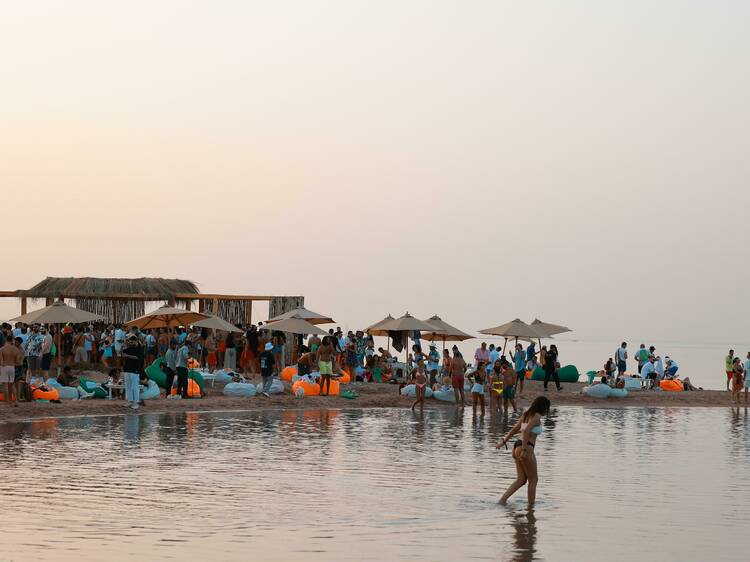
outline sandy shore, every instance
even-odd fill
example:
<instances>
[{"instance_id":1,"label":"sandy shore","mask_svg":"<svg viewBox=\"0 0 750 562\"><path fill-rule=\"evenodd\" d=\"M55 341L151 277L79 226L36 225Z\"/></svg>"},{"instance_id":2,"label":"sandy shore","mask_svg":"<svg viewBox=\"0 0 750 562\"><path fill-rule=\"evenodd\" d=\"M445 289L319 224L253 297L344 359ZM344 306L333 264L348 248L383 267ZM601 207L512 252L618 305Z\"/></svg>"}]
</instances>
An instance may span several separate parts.
<instances>
[{"instance_id":1,"label":"sandy shore","mask_svg":"<svg viewBox=\"0 0 750 562\"><path fill-rule=\"evenodd\" d=\"M298 400L291 392L266 398L259 396L248 398L229 397L222 394L223 385L217 383L214 388L208 388L209 395L203 398L176 401L163 399L147 401L139 413L156 412L285 409L326 409L391 407L410 408L413 400L400 396L396 385L382 384L367 384L349 385L359 393L359 398L352 400L335 397L306 397ZM594 407L731 407L729 392L710 390L674 393L657 391L632 392L625 399L594 399L581 394L582 383L565 384L561 392L556 391L552 386L546 394L553 402L553 406L566 405L576 405ZM44 403L20 403L17 408L0 401L0 421L8 421L61 416L114 415L134 412L121 400L83 400L79 401L64 401L60 404ZM544 393L541 382L527 381L523 396L518 402L520 407L524 407L535 397ZM455 404L427 399L425 409L454 408ZM97 378L94 373L85 373L92 378Z\"/></svg>"}]
</instances>

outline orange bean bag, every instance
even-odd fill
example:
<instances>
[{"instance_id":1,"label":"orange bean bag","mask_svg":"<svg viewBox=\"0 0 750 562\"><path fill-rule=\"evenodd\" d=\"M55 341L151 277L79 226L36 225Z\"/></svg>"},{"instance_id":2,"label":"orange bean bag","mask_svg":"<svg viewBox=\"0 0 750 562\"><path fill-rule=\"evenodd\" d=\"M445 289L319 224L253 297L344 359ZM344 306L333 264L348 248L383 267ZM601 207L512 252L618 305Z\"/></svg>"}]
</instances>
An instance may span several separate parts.
<instances>
[{"instance_id":1,"label":"orange bean bag","mask_svg":"<svg viewBox=\"0 0 750 562\"><path fill-rule=\"evenodd\" d=\"M321 388L319 384L309 383L302 380L297 380L292 386L292 393L296 396L298 388L302 388L305 396L317 396L321 394ZM331 379L329 393L331 395L339 395L340 391L340 387L339 382Z\"/></svg>"},{"instance_id":2,"label":"orange bean bag","mask_svg":"<svg viewBox=\"0 0 750 562\"><path fill-rule=\"evenodd\" d=\"M43 391L32 386L32 398L35 400L59 400L59 394L57 389L51 389L47 391Z\"/></svg>"},{"instance_id":3,"label":"orange bean bag","mask_svg":"<svg viewBox=\"0 0 750 562\"><path fill-rule=\"evenodd\" d=\"M288 366L283 369L281 373L281 380L284 381L291 382L293 377L293 376L297 374L298 370L296 366Z\"/></svg>"},{"instance_id":4,"label":"orange bean bag","mask_svg":"<svg viewBox=\"0 0 750 562\"><path fill-rule=\"evenodd\" d=\"M190 358L188 362L188 368L191 369L199 369L200 367L200 363L196 360L194 358Z\"/></svg>"},{"instance_id":5,"label":"orange bean bag","mask_svg":"<svg viewBox=\"0 0 750 562\"><path fill-rule=\"evenodd\" d=\"M192 379L188 379L188 398L201 398L200 388L196 381ZM173 387L171 393L173 396L177 394L177 390L176 387Z\"/></svg>"},{"instance_id":6,"label":"orange bean bag","mask_svg":"<svg viewBox=\"0 0 750 562\"><path fill-rule=\"evenodd\" d=\"M348 384L351 382L351 378L350 374L346 371L342 369L341 371L341 375L338 379L339 383L344 384Z\"/></svg>"},{"instance_id":7,"label":"orange bean bag","mask_svg":"<svg viewBox=\"0 0 750 562\"><path fill-rule=\"evenodd\" d=\"M681 381L677 380L662 380L660 383L660 388L664 391L683 391L684 387Z\"/></svg>"}]
</instances>

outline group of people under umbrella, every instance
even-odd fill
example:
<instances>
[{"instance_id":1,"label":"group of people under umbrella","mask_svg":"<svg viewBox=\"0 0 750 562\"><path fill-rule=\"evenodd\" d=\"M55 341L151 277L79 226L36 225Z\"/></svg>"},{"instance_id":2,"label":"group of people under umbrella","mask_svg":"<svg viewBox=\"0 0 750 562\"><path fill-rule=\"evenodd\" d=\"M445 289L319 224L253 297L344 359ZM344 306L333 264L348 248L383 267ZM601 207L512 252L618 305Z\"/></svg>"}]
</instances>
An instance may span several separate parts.
<instances>
[{"instance_id":1,"label":"group of people under umbrella","mask_svg":"<svg viewBox=\"0 0 750 562\"><path fill-rule=\"evenodd\" d=\"M388 347L392 345L398 352L405 349L408 357L408 340L441 342L444 350L447 342L461 342L475 337L446 322L436 315L422 320L407 313L398 319L390 315L366 328L365 332L370 336L383 336L388 338ZM316 352L320 345L302 347L302 337L311 337L308 341L324 342L331 337L333 330L325 331L318 325L334 323L333 318L301 307L272 318L263 325L263 329L294 334L292 356L295 362L299 351ZM136 327L142 331L154 329L190 326L225 332L240 332L244 330L217 316L179 308L165 306L125 324L129 328ZM63 325L89 323L105 320L98 315L67 305L60 301L12 320L26 324ZM536 320L527 324L518 318L508 323L478 331L482 334L504 337L503 356L508 341L513 339L530 341L539 340L570 330L565 327ZM144 371L143 356L130 363L131 369ZM132 385L138 386L137 376L130 385L126 376L126 396ZM60 336L61 330L57 329L57 349L61 348ZM318 371L328 369L317 363Z\"/></svg>"}]
</instances>

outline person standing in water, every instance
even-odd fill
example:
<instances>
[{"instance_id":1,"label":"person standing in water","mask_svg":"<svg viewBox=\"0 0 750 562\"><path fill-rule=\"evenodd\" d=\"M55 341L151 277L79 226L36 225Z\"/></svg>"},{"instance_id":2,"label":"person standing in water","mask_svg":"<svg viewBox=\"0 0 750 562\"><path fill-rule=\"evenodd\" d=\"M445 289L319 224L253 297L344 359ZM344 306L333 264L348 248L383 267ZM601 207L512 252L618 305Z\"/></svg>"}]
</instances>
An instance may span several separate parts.
<instances>
[{"instance_id":1,"label":"person standing in water","mask_svg":"<svg viewBox=\"0 0 750 562\"><path fill-rule=\"evenodd\" d=\"M484 386L485 378L485 364L480 361L477 365L471 390L472 396L472 412L474 419L476 416L478 402L480 405L482 418L485 414Z\"/></svg>"},{"instance_id":2,"label":"person standing in water","mask_svg":"<svg viewBox=\"0 0 750 562\"><path fill-rule=\"evenodd\" d=\"M451 361L451 382L454 392L456 405L460 403L461 407L465 406L464 385L464 376L466 369L466 364L460 352L455 346L454 349L454 356Z\"/></svg>"},{"instance_id":3,"label":"person standing in water","mask_svg":"<svg viewBox=\"0 0 750 562\"><path fill-rule=\"evenodd\" d=\"M536 496L536 489L538 481L538 468L535 453L535 443L537 438L542 432L541 417L549 414L551 403L545 396L539 396L532 403L505 437L497 444L496 448L507 447L507 443L515 434L520 433L520 438L514 443L512 455L516 465L517 478L508 488L501 498L499 503L504 505L511 496L524 485L528 484L528 503L530 507L534 505Z\"/></svg>"},{"instance_id":4,"label":"person standing in water","mask_svg":"<svg viewBox=\"0 0 750 562\"><path fill-rule=\"evenodd\" d=\"M420 360L415 372L415 393L416 399L411 408L413 412L418 403L420 406L420 413L423 412L427 381L427 377L425 370L424 363Z\"/></svg>"}]
</instances>

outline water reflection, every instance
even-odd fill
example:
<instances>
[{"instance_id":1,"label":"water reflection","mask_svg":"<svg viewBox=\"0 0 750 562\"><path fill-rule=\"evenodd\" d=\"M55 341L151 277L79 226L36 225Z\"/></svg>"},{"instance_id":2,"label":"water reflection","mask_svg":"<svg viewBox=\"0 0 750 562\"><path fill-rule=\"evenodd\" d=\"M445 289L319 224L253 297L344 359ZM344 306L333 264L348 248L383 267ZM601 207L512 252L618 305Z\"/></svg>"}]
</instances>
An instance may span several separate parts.
<instances>
[{"instance_id":1,"label":"water reflection","mask_svg":"<svg viewBox=\"0 0 750 562\"><path fill-rule=\"evenodd\" d=\"M529 562L537 559L536 543L537 541L537 522L534 509L529 509L522 511L516 511L511 509L509 512L509 524L513 530L513 550L511 559L517 562Z\"/></svg>"},{"instance_id":2,"label":"water reflection","mask_svg":"<svg viewBox=\"0 0 750 562\"><path fill-rule=\"evenodd\" d=\"M525 510L525 492L518 492L507 509L496 506L500 494L516 476L510 452L494 446L517 421L517 414L472 420L471 409L452 408L413 413L407 410L292 411L243 413L172 413L50 420L0 424L0 501L13 507L14 516L5 520L4 533L18 559L93 560L122 557L245 560L249 551L262 560L343 560L414 560L514 559L580 560L595 552L602 559L616 558L636 547L645 559L732 559L740 556L736 540L750 525L744 492L750 484L748 431L750 423L746 409L618 409L556 408L546 419L536 450L540 473L537 508Z\"/></svg>"}]
</instances>

